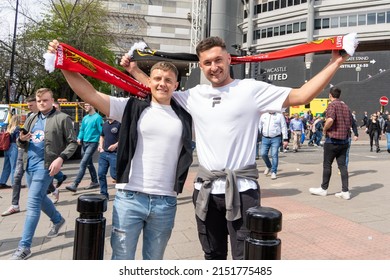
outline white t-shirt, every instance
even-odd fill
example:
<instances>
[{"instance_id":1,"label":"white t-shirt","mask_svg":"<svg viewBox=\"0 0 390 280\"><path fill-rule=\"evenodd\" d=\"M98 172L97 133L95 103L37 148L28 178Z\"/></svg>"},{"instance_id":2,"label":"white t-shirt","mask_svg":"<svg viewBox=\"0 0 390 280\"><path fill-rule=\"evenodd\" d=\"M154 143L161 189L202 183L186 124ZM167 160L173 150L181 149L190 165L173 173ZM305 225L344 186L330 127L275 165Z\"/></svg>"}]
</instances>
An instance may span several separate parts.
<instances>
[{"instance_id":1,"label":"white t-shirt","mask_svg":"<svg viewBox=\"0 0 390 280\"><path fill-rule=\"evenodd\" d=\"M174 93L174 97L182 107L186 109L192 116L194 123L197 145L197 153L200 164L209 170L221 170L225 168L235 170L255 163L257 134L260 114L269 111L281 112L283 104L292 88L280 87L250 79L236 80L226 86L215 88L210 85L199 85L186 91ZM254 181L240 179L238 183L239 192L252 188L256 188ZM214 181L212 188L212 193L225 193L225 180ZM199 183L194 186L199 189Z\"/></svg>"},{"instance_id":2,"label":"white t-shirt","mask_svg":"<svg viewBox=\"0 0 390 280\"><path fill-rule=\"evenodd\" d=\"M117 184L116 188L140 192L157 195L176 196L174 189L176 171L179 156L183 145L182 140L182 123L170 105L162 105L157 103L151 102L151 106L145 109L142 113L138 122L137 129L138 136L136 149L132 161L129 176L129 182L126 184ZM120 98L110 97L110 118L121 121L128 98Z\"/></svg>"}]
</instances>

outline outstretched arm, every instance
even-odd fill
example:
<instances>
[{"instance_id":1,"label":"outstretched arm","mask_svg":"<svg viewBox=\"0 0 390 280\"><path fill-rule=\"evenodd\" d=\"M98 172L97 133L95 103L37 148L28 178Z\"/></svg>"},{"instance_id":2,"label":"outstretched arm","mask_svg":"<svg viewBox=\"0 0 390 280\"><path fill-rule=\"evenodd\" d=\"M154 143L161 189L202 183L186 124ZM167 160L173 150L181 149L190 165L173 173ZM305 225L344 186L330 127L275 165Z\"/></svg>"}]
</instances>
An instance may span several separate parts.
<instances>
[{"instance_id":1,"label":"outstretched arm","mask_svg":"<svg viewBox=\"0 0 390 280\"><path fill-rule=\"evenodd\" d=\"M349 57L348 55L341 56L338 51L333 51L331 60L321 71L301 87L297 89L292 89L290 93L283 104L283 108L286 108L290 106L307 104L317 96L329 83L339 68Z\"/></svg>"},{"instance_id":2,"label":"outstretched arm","mask_svg":"<svg viewBox=\"0 0 390 280\"><path fill-rule=\"evenodd\" d=\"M61 69L62 72L69 85L72 89L81 99L90 104L108 117L110 114L110 97L107 95L96 90L89 81L86 80L81 74ZM57 40L53 40L53 41L49 43L48 52L55 53L58 47L59 43Z\"/></svg>"}]
</instances>

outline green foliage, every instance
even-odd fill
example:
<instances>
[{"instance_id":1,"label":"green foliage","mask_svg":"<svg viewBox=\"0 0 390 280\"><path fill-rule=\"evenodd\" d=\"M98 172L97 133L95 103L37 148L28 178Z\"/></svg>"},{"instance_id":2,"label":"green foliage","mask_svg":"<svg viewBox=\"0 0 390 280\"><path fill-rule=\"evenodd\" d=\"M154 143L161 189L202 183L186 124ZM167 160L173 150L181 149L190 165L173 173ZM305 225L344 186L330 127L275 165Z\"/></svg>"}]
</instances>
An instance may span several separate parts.
<instances>
[{"instance_id":1,"label":"green foliage","mask_svg":"<svg viewBox=\"0 0 390 280\"><path fill-rule=\"evenodd\" d=\"M15 59L14 82L18 95L28 96L41 87L48 87L52 89L57 98L66 98L70 101L75 99L76 97L69 87L62 74L57 70L49 75L44 69L44 64L43 55L46 51L49 42L55 39L68 44L90 55L113 66L114 59L114 55L109 49L109 43L113 43L114 39L110 34L109 26L105 17L107 17L107 13L100 0L79 0L75 1L65 0L50 0L50 11L42 17L44 18L38 22L31 21L24 29L17 39L17 45ZM103 82L91 79L91 83L103 92L110 93L110 85ZM0 45L0 52L3 50Z\"/></svg>"}]
</instances>

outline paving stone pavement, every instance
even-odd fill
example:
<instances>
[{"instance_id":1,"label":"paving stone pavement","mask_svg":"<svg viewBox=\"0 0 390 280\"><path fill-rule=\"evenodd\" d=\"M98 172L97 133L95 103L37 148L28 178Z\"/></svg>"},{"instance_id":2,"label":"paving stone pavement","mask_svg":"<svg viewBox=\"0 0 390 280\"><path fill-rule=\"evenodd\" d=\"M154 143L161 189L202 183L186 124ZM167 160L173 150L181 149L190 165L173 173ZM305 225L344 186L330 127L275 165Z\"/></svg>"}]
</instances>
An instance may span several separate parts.
<instances>
[{"instance_id":1,"label":"paving stone pavement","mask_svg":"<svg viewBox=\"0 0 390 280\"><path fill-rule=\"evenodd\" d=\"M390 155L386 152L378 153L371 153L365 148L357 153L354 149L354 145L365 145L369 144L361 140L358 144L353 143L349 168L352 199L347 201L335 197L334 193L340 191L340 181L335 162L328 195L324 197L313 196L307 191L311 187L318 187L321 181L322 171L322 152L316 148L304 146L298 153L281 154L278 175L278 179L274 180L263 174L264 165L261 159L257 161L259 168L259 180L262 191L261 205L280 210L283 214L282 231L277 235L282 241L282 260L390 260L390 195L388 179L388 159ZM50 222L46 216L42 214L33 242L31 260L72 260L75 229L75 221L79 214L76 210L77 199L80 194L98 193L98 190L83 190L90 183L87 171L76 195L64 189L77 174L78 161L72 161L65 164L63 171L69 177L60 189L60 200L56 206L66 220L66 224L61 230L58 237L50 239L45 237L50 227ZM175 226L164 257L168 260L203 260L203 254L198 241L191 197L192 193L192 182L198 165L196 155L183 192L179 196ZM0 217L0 260L8 259L19 242L24 222L27 189L22 189L20 203L22 212L6 217ZM104 214L106 223L104 260L109 260L111 255L110 239L112 206L115 193L114 184L109 184L110 199L107 210ZM2 212L10 206L12 189L0 189L0 211ZM318 158L313 162L305 162L305 158L310 155ZM139 243L136 258L141 259L141 245ZM381 140L381 147L385 146L385 140ZM4 159L0 158L0 167Z\"/></svg>"}]
</instances>

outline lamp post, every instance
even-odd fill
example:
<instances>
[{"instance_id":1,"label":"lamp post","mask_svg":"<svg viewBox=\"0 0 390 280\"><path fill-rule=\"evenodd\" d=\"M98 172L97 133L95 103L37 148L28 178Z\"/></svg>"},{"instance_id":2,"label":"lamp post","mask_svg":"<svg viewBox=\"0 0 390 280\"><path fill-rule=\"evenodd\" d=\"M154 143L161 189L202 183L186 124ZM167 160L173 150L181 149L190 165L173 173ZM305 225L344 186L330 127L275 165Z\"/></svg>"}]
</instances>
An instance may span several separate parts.
<instances>
[{"instance_id":1,"label":"lamp post","mask_svg":"<svg viewBox=\"0 0 390 280\"><path fill-rule=\"evenodd\" d=\"M7 87L6 102L9 103L11 102L9 101L14 101L13 99L11 100L11 95L13 83L14 63L15 56L16 42L16 36L17 24L18 12L19 0L16 0L15 16L14 29L12 46L11 61L9 78Z\"/></svg>"},{"instance_id":2,"label":"lamp post","mask_svg":"<svg viewBox=\"0 0 390 280\"><path fill-rule=\"evenodd\" d=\"M357 73L357 82L361 81L360 80L360 75L361 67L359 66L358 65L355 69Z\"/></svg>"}]
</instances>

